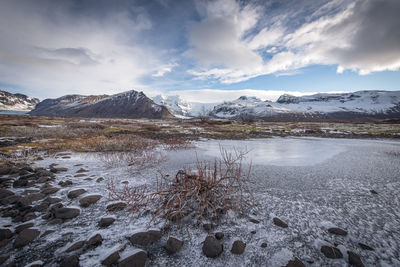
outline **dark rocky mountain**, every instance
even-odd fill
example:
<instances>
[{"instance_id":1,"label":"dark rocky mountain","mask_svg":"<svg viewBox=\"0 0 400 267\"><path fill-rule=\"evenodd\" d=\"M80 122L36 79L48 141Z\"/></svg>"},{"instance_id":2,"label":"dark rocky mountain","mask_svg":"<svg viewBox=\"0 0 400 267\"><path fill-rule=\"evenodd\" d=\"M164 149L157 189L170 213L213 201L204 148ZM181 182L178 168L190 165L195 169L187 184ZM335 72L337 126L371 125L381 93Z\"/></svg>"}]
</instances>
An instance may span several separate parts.
<instances>
[{"instance_id":1,"label":"dark rocky mountain","mask_svg":"<svg viewBox=\"0 0 400 267\"><path fill-rule=\"evenodd\" d=\"M46 99L35 106L37 107L29 113L30 115L49 116L74 117L86 117L109 118L149 118L153 119L170 118L174 116L163 106L157 105L142 92L141 93L133 90L110 96L106 95L93 95L89 96L77 95L68 95L55 99Z\"/></svg>"},{"instance_id":2,"label":"dark rocky mountain","mask_svg":"<svg viewBox=\"0 0 400 267\"><path fill-rule=\"evenodd\" d=\"M33 98L26 95L17 93L15 94L10 93L6 91L0 90L0 110L4 110L23 111L28 111L33 109L40 101L38 98Z\"/></svg>"}]
</instances>

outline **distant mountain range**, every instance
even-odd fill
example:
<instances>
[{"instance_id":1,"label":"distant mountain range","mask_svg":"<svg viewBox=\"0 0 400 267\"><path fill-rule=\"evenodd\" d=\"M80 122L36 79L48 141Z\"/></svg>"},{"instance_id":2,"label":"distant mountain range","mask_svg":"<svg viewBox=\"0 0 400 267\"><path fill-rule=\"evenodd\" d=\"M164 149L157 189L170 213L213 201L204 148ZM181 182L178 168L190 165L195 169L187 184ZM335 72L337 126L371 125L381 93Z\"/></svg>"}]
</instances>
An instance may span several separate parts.
<instances>
[{"instance_id":1,"label":"distant mountain range","mask_svg":"<svg viewBox=\"0 0 400 267\"><path fill-rule=\"evenodd\" d=\"M243 96L236 100L228 102L215 106L210 115L215 118L232 119L237 119L247 117L251 117L260 119L277 118L320 118L343 119L350 119L371 117L376 118L400 118L400 91L359 91L352 93L330 94L324 94L324 93L307 96L298 97L286 94L280 96L276 102L267 101L263 101L255 97L249 97Z\"/></svg>"},{"instance_id":2,"label":"distant mountain range","mask_svg":"<svg viewBox=\"0 0 400 267\"><path fill-rule=\"evenodd\" d=\"M370 118L400 118L400 91L361 91L350 93L327 94L323 93L298 97L286 94L279 97L277 101L264 101L256 97L241 96L237 100L220 103L203 103L186 101L179 96L165 96L159 95L150 99L142 92L138 92L133 90L114 95L93 95L89 96L77 95L68 95L54 99L46 99L39 103L38 99L19 94L13 94L0 90L0 110L33 110L28 113L32 115L79 117L120 118L149 118L153 119L178 118L188 118L206 114L213 118L220 119L245 119L249 118L265 120L278 118L297 119L347 119Z\"/></svg>"},{"instance_id":3,"label":"distant mountain range","mask_svg":"<svg viewBox=\"0 0 400 267\"><path fill-rule=\"evenodd\" d=\"M15 94L10 93L6 91L0 90L0 110L15 111L29 111L33 109L40 101L39 99L30 97L26 95L17 93Z\"/></svg>"},{"instance_id":4,"label":"distant mountain range","mask_svg":"<svg viewBox=\"0 0 400 267\"><path fill-rule=\"evenodd\" d=\"M54 99L47 99L36 105L35 109L28 113L31 115L57 116L70 117L87 117L110 118L143 118L160 119L173 118L173 116L166 107L157 105L142 92L132 90L125 92L109 96L105 95L86 96L80 95L68 95Z\"/></svg>"}]
</instances>

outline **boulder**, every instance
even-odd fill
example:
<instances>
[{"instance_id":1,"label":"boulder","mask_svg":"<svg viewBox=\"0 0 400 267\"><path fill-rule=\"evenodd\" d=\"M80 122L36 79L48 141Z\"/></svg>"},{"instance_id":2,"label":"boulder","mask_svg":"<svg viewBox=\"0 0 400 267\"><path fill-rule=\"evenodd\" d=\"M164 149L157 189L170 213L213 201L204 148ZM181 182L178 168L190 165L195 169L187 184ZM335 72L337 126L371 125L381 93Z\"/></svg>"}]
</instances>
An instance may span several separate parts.
<instances>
[{"instance_id":1,"label":"boulder","mask_svg":"<svg viewBox=\"0 0 400 267\"><path fill-rule=\"evenodd\" d=\"M27 228L29 229L24 229L17 237L14 242L14 248L19 248L25 246L31 242L37 237L38 237L40 233L41 232L35 229L31 229Z\"/></svg>"},{"instance_id":2,"label":"boulder","mask_svg":"<svg viewBox=\"0 0 400 267\"><path fill-rule=\"evenodd\" d=\"M84 246L85 242L86 241L79 241L75 243L68 248L65 252L70 252L80 249Z\"/></svg>"},{"instance_id":3,"label":"boulder","mask_svg":"<svg viewBox=\"0 0 400 267\"><path fill-rule=\"evenodd\" d=\"M107 266L111 266L117 263L120 258L119 252L117 251L116 251L112 253L108 256L101 262L103 266L104 265Z\"/></svg>"},{"instance_id":4,"label":"boulder","mask_svg":"<svg viewBox=\"0 0 400 267\"><path fill-rule=\"evenodd\" d=\"M300 261L296 256L294 259L295 260L290 260L285 267L307 267L302 263L304 262Z\"/></svg>"},{"instance_id":5,"label":"boulder","mask_svg":"<svg viewBox=\"0 0 400 267\"><path fill-rule=\"evenodd\" d=\"M79 215L80 214L80 210L75 208L56 208L58 209L54 209L54 217L58 219L63 219L63 220L67 219L71 219Z\"/></svg>"},{"instance_id":6,"label":"boulder","mask_svg":"<svg viewBox=\"0 0 400 267\"><path fill-rule=\"evenodd\" d=\"M98 224L100 226L98 227L105 228L109 226L114 223L115 219L111 217L103 217L105 218L101 218Z\"/></svg>"},{"instance_id":7,"label":"boulder","mask_svg":"<svg viewBox=\"0 0 400 267\"><path fill-rule=\"evenodd\" d=\"M184 242L178 239L173 237L169 237L166 243L165 248L168 254L173 254L179 251L183 245Z\"/></svg>"},{"instance_id":8,"label":"boulder","mask_svg":"<svg viewBox=\"0 0 400 267\"><path fill-rule=\"evenodd\" d=\"M363 267L365 266L358 255L350 251L346 252L348 253L348 260L350 265L353 266L359 267Z\"/></svg>"},{"instance_id":9,"label":"boulder","mask_svg":"<svg viewBox=\"0 0 400 267\"><path fill-rule=\"evenodd\" d=\"M46 195L53 194L59 191L60 189L60 188L49 186L51 187L47 187L43 189L42 189L41 193Z\"/></svg>"},{"instance_id":10,"label":"boulder","mask_svg":"<svg viewBox=\"0 0 400 267\"><path fill-rule=\"evenodd\" d=\"M75 173L83 173L88 172L88 170L81 168Z\"/></svg>"},{"instance_id":11,"label":"boulder","mask_svg":"<svg viewBox=\"0 0 400 267\"><path fill-rule=\"evenodd\" d=\"M273 219L273 223L277 226L284 228L287 228L288 227L287 223L284 222L280 219L276 217L274 218Z\"/></svg>"},{"instance_id":12,"label":"boulder","mask_svg":"<svg viewBox=\"0 0 400 267\"><path fill-rule=\"evenodd\" d=\"M220 240L224 238L224 233L222 232L219 232L215 233L215 235L216 239Z\"/></svg>"},{"instance_id":13,"label":"boulder","mask_svg":"<svg viewBox=\"0 0 400 267\"><path fill-rule=\"evenodd\" d=\"M69 255L71 256L66 256L61 259L61 263L60 263L59 267L79 267L79 257L75 255Z\"/></svg>"},{"instance_id":14,"label":"boulder","mask_svg":"<svg viewBox=\"0 0 400 267\"><path fill-rule=\"evenodd\" d=\"M15 231L17 234L21 232L25 229L30 228L34 226L34 223L28 223L20 225L15 228Z\"/></svg>"},{"instance_id":15,"label":"boulder","mask_svg":"<svg viewBox=\"0 0 400 267\"><path fill-rule=\"evenodd\" d=\"M245 244L244 242L240 240L237 240L232 244L231 253L236 254L242 254L244 251L246 246L246 242Z\"/></svg>"},{"instance_id":16,"label":"boulder","mask_svg":"<svg viewBox=\"0 0 400 267\"><path fill-rule=\"evenodd\" d=\"M78 189L70 191L67 195L69 199L70 198L72 199L77 197L85 193L87 191L84 189Z\"/></svg>"},{"instance_id":17,"label":"boulder","mask_svg":"<svg viewBox=\"0 0 400 267\"><path fill-rule=\"evenodd\" d=\"M1 230L0 228L0 241L2 241L2 240L11 238L13 235L13 234L11 230L6 228L2 228Z\"/></svg>"},{"instance_id":18,"label":"boulder","mask_svg":"<svg viewBox=\"0 0 400 267\"><path fill-rule=\"evenodd\" d=\"M79 200L80 206L85 207L87 207L91 205L92 204L96 203L102 196L100 195L88 195L90 196L86 196Z\"/></svg>"},{"instance_id":19,"label":"boulder","mask_svg":"<svg viewBox=\"0 0 400 267\"><path fill-rule=\"evenodd\" d=\"M128 205L124 202L116 202L118 203L113 203L108 205L106 208L108 211L119 211L125 209L125 207Z\"/></svg>"},{"instance_id":20,"label":"boulder","mask_svg":"<svg viewBox=\"0 0 400 267\"><path fill-rule=\"evenodd\" d=\"M0 199L3 199L8 197L11 196L15 195L16 194L11 191L6 189L0 188Z\"/></svg>"},{"instance_id":21,"label":"boulder","mask_svg":"<svg viewBox=\"0 0 400 267\"><path fill-rule=\"evenodd\" d=\"M103 239L101 235L99 234L97 234L93 236L87 241L87 246L90 247L96 247L102 244Z\"/></svg>"},{"instance_id":22,"label":"boulder","mask_svg":"<svg viewBox=\"0 0 400 267\"><path fill-rule=\"evenodd\" d=\"M133 254L124 259L119 262L118 267L140 267L145 266L146 262L148 257L146 252L142 250L136 250Z\"/></svg>"},{"instance_id":23,"label":"boulder","mask_svg":"<svg viewBox=\"0 0 400 267\"><path fill-rule=\"evenodd\" d=\"M210 258L215 258L219 256L223 251L223 246L220 242L220 241L215 238L214 236L208 235L203 243L203 245L202 250L205 255Z\"/></svg>"},{"instance_id":24,"label":"boulder","mask_svg":"<svg viewBox=\"0 0 400 267\"><path fill-rule=\"evenodd\" d=\"M321 252L328 258L334 259L343 258L343 255L340 250L334 247L326 246L322 246L321 248Z\"/></svg>"},{"instance_id":25,"label":"boulder","mask_svg":"<svg viewBox=\"0 0 400 267\"><path fill-rule=\"evenodd\" d=\"M145 246L149 245L159 240L162 236L161 231L157 230L150 230L146 231L142 231L135 233L130 237L129 238L130 242L134 245L138 245Z\"/></svg>"},{"instance_id":26,"label":"boulder","mask_svg":"<svg viewBox=\"0 0 400 267\"><path fill-rule=\"evenodd\" d=\"M102 177L98 177L100 178L96 179L96 182L100 183L101 182L105 179Z\"/></svg>"},{"instance_id":27,"label":"boulder","mask_svg":"<svg viewBox=\"0 0 400 267\"><path fill-rule=\"evenodd\" d=\"M344 230L340 228L335 227L333 228L329 228L328 231L330 233L338 235L345 236L347 235L347 231Z\"/></svg>"}]
</instances>

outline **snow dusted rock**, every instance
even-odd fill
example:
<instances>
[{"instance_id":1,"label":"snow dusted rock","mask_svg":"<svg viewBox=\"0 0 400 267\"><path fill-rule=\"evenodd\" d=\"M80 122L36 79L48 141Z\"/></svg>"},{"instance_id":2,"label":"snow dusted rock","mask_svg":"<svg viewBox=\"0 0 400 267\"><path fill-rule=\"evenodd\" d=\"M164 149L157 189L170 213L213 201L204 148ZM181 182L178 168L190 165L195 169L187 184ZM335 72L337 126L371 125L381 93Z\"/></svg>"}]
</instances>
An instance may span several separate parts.
<instances>
[{"instance_id":1,"label":"snow dusted rock","mask_svg":"<svg viewBox=\"0 0 400 267\"><path fill-rule=\"evenodd\" d=\"M26 95L17 93L13 94L3 90L0 90L0 110L5 110L24 111L28 111L33 109L40 101L39 99L30 97Z\"/></svg>"},{"instance_id":2,"label":"snow dusted rock","mask_svg":"<svg viewBox=\"0 0 400 267\"><path fill-rule=\"evenodd\" d=\"M86 196L79 200L80 206L83 207L88 207L93 204L97 202L102 196L100 195L88 195L90 196Z\"/></svg>"},{"instance_id":3,"label":"snow dusted rock","mask_svg":"<svg viewBox=\"0 0 400 267\"><path fill-rule=\"evenodd\" d=\"M98 224L100 228L105 228L109 226L114 223L115 219L116 218L110 217L103 217L105 218L101 218Z\"/></svg>"},{"instance_id":4,"label":"snow dusted rock","mask_svg":"<svg viewBox=\"0 0 400 267\"><path fill-rule=\"evenodd\" d=\"M273 219L273 223L277 226L284 228L287 228L288 227L287 223L284 222L280 219L276 217L274 218Z\"/></svg>"},{"instance_id":5,"label":"snow dusted rock","mask_svg":"<svg viewBox=\"0 0 400 267\"><path fill-rule=\"evenodd\" d=\"M224 238L224 233L222 232L219 232L215 233L215 235L216 239L220 240Z\"/></svg>"},{"instance_id":6,"label":"snow dusted rock","mask_svg":"<svg viewBox=\"0 0 400 267\"><path fill-rule=\"evenodd\" d=\"M183 245L184 242L183 241L173 237L169 237L166 243L165 248L168 254L173 254L179 251Z\"/></svg>"},{"instance_id":7,"label":"snow dusted rock","mask_svg":"<svg viewBox=\"0 0 400 267\"><path fill-rule=\"evenodd\" d=\"M86 241L79 241L75 243L68 248L65 252L68 252L66 253L70 252L80 249L84 246L85 242Z\"/></svg>"},{"instance_id":8,"label":"snow dusted rock","mask_svg":"<svg viewBox=\"0 0 400 267\"><path fill-rule=\"evenodd\" d=\"M101 235L100 234L96 234L87 241L87 246L90 247L96 247L102 244L103 239Z\"/></svg>"},{"instance_id":9,"label":"snow dusted rock","mask_svg":"<svg viewBox=\"0 0 400 267\"><path fill-rule=\"evenodd\" d=\"M346 252L348 253L348 260L350 265L353 266L359 267L363 267L365 266L358 255L350 251Z\"/></svg>"},{"instance_id":10,"label":"snow dusted rock","mask_svg":"<svg viewBox=\"0 0 400 267\"><path fill-rule=\"evenodd\" d=\"M90 171L83 168L81 168L75 173L83 173L88 172Z\"/></svg>"},{"instance_id":11,"label":"snow dusted rock","mask_svg":"<svg viewBox=\"0 0 400 267\"><path fill-rule=\"evenodd\" d=\"M246 247L246 243L244 243L244 242L240 240L237 240L232 244L231 253L236 254L243 254L244 251Z\"/></svg>"},{"instance_id":12,"label":"snow dusted rock","mask_svg":"<svg viewBox=\"0 0 400 267\"><path fill-rule=\"evenodd\" d=\"M146 262L148 257L146 252L138 249L131 255L125 258L119 262L118 267L140 267L145 266Z\"/></svg>"},{"instance_id":13,"label":"snow dusted rock","mask_svg":"<svg viewBox=\"0 0 400 267\"><path fill-rule=\"evenodd\" d=\"M12 231L9 229L0 229L0 241L2 241L2 240L11 238L13 235Z\"/></svg>"},{"instance_id":14,"label":"snow dusted rock","mask_svg":"<svg viewBox=\"0 0 400 267\"><path fill-rule=\"evenodd\" d=\"M223 246L220 241L215 238L214 236L208 235L203 243L203 245L202 250L205 255L210 258L215 258L219 256L223 251Z\"/></svg>"},{"instance_id":15,"label":"snow dusted rock","mask_svg":"<svg viewBox=\"0 0 400 267\"><path fill-rule=\"evenodd\" d=\"M261 244L261 248L265 248L269 245L265 242L264 242Z\"/></svg>"},{"instance_id":16,"label":"snow dusted rock","mask_svg":"<svg viewBox=\"0 0 400 267\"><path fill-rule=\"evenodd\" d=\"M59 267L79 267L79 257L75 255L68 255L70 256L65 256L65 257L61 259L61 262Z\"/></svg>"},{"instance_id":17,"label":"snow dusted rock","mask_svg":"<svg viewBox=\"0 0 400 267\"><path fill-rule=\"evenodd\" d=\"M130 237L129 238L130 242L134 245L138 245L145 246L149 245L161 239L162 235L160 230L157 230L153 229L153 230L144 231L140 231L135 233Z\"/></svg>"},{"instance_id":18,"label":"snow dusted rock","mask_svg":"<svg viewBox=\"0 0 400 267\"><path fill-rule=\"evenodd\" d=\"M108 205L106 208L108 211L119 211L125 209L125 207L128 205L124 202L116 202L118 203L113 203Z\"/></svg>"},{"instance_id":19,"label":"snow dusted rock","mask_svg":"<svg viewBox=\"0 0 400 267\"><path fill-rule=\"evenodd\" d=\"M289 261L287 265L284 267L306 267L296 256L294 259Z\"/></svg>"},{"instance_id":20,"label":"snow dusted rock","mask_svg":"<svg viewBox=\"0 0 400 267\"><path fill-rule=\"evenodd\" d=\"M54 217L57 219L63 219L63 220L67 219L71 219L78 216L80 214L80 210L76 208L57 208L59 209L54 209Z\"/></svg>"},{"instance_id":21,"label":"snow dusted rock","mask_svg":"<svg viewBox=\"0 0 400 267\"><path fill-rule=\"evenodd\" d=\"M41 232L35 229L24 229L17 237L14 242L14 248L19 248L25 246L31 242L39 236L40 233Z\"/></svg>"},{"instance_id":22,"label":"snow dusted rock","mask_svg":"<svg viewBox=\"0 0 400 267\"><path fill-rule=\"evenodd\" d=\"M336 235L346 236L347 235L347 231L344 230L340 228L334 227L335 228L330 228L329 227L328 232Z\"/></svg>"},{"instance_id":23,"label":"snow dusted rock","mask_svg":"<svg viewBox=\"0 0 400 267\"><path fill-rule=\"evenodd\" d=\"M87 192L86 191L85 189L76 189L71 191L70 191L67 196L72 199L77 197Z\"/></svg>"},{"instance_id":24,"label":"snow dusted rock","mask_svg":"<svg viewBox=\"0 0 400 267\"><path fill-rule=\"evenodd\" d=\"M99 177L96 181L98 183L102 182L104 179L103 177Z\"/></svg>"},{"instance_id":25,"label":"snow dusted rock","mask_svg":"<svg viewBox=\"0 0 400 267\"><path fill-rule=\"evenodd\" d=\"M343 255L340 250L334 247L326 246L322 246L321 248L321 252L328 258L334 259L343 258Z\"/></svg>"},{"instance_id":26,"label":"snow dusted rock","mask_svg":"<svg viewBox=\"0 0 400 267\"><path fill-rule=\"evenodd\" d=\"M106 266L111 266L117 263L120 258L119 252L117 251L116 251L112 253L103 260L102 261L101 263Z\"/></svg>"}]
</instances>

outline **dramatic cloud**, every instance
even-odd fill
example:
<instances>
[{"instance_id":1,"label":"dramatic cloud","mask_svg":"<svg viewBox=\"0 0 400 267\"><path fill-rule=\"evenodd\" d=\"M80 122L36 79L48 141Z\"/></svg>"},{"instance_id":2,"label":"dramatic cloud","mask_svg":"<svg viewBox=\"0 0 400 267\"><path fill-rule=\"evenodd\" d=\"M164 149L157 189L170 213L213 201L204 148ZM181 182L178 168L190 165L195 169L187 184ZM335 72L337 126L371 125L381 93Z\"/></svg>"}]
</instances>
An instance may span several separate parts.
<instances>
[{"instance_id":1,"label":"dramatic cloud","mask_svg":"<svg viewBox=\"0 0 400 267\"><path fill-rule=\"evenodd\" d=\"M313 12L305 16L301 12L305 10L284 9L284 13L275 14L266 6L243 5L235 1L220 1L205 4L205 18L193 25L189 37L192 47L187 54L196 58L201 65L188 72L200 79L208 79L213 78L225 83L233 83L264 74L277 74L288 72L312 65L337 65L339 74L347 69L355 71L361 74L368 74L372 72L388 70L398 70L400 66L400 20L398 16L400 9L400 1L394 0L320 1L320 5L313 6ZM293 27L293 21L301 21L296 13L301 13L301 17L305 22Z\"/></svg>"}]
</instances>

